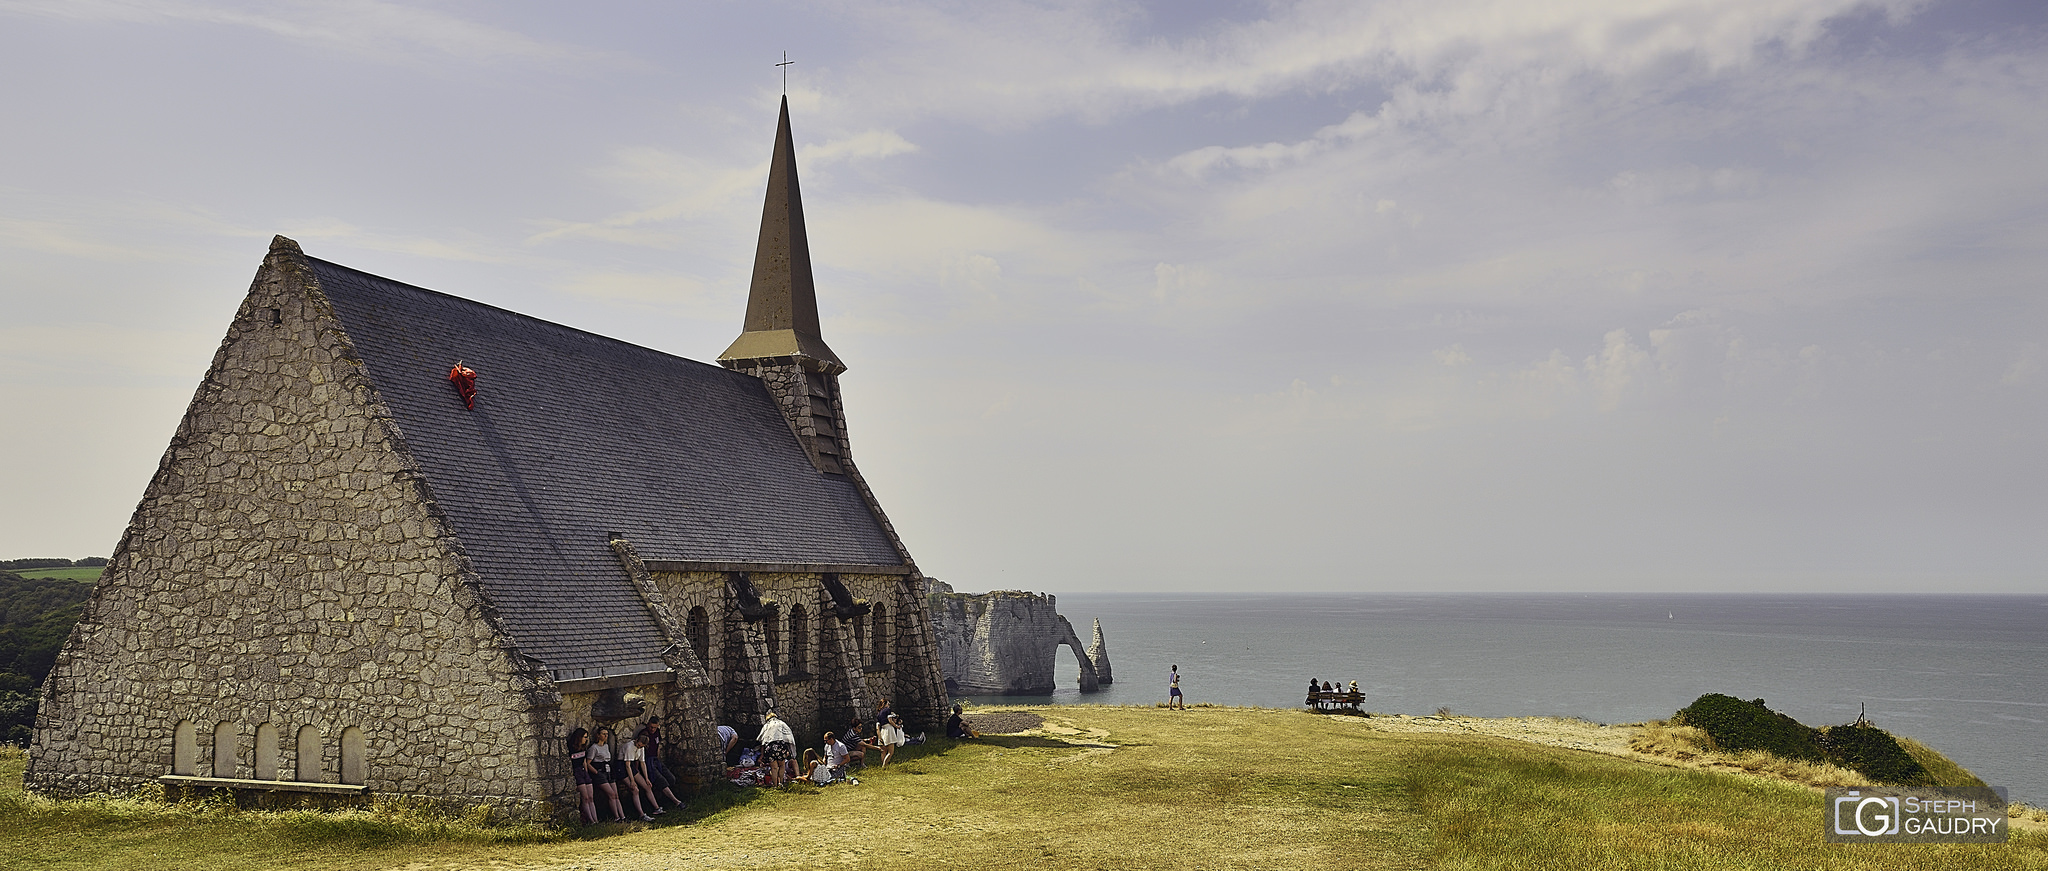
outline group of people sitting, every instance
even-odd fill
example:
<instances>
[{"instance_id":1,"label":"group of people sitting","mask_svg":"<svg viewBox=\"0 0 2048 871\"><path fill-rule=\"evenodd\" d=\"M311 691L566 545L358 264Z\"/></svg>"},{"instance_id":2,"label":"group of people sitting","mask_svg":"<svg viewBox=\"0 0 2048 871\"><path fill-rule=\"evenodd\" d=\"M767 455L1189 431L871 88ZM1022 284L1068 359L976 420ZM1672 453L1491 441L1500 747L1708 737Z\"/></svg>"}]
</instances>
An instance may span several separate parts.
<instances>
[{"instance_id":1,"label":"group of people sitting","mask_svg":"<svg viewBox=\"0 0 2048 871\"><path fill-rule=\"evenodd\" d=\"M630 739L615 743L613 729L602 725L594 733L580 727L572 731L568 739L569 761L580 793L582 818L586 825L599 822L597 796L604 796L615 821L628 821L624 803L631 802L635 818L644 822L655 822L655 815L686 806L673 790L677 781L661 759L661 717L653 717Z\"/></svg>"},{"instance_id":2,"label":"group of people sitting","mask_svg":"<svg viewBox=\"0 0 2048 871\"><path fill-rule=\"evenodd\" d=\"M878 767L887 767L900 746L925 743L925 735L907 736L902 721L885 699L874 713L872 738L862 717L856 715L838 732L825 732L821 749L804 749L799 758L793 728L773 711L766 714L754 747L742 748L739 731L727 725L716 727L728 769L751 769L759 785L776 786L799 782L823 785L841 781L859 783L849 775L873 756L878 758ZM678 781L661 760L661 718L656 716L628 740L618 741L609 726L571 731L568 741L568 757L582 799L582 817L585 824L599 823L600 797L616 821L656 822L655 816L686 805L673 790ZM949 739L982 737L962 716L962 706L955 703L945 725Z\"/></svg>"},{"instance_id":3,"label":"group of people sitting","mask_svg":"<svg viewBox=\"0 0 2048 871\"><path fill-rule=\"evenodd\" d=\"M839 731L823 733L821 749L805 749L798 757L793 729L774 712L767 713L757 739L757 748L741 749L738 732L727 725L717 727L730 767L758 767L760 785L773 786L802 782L823 785L844 780L856 783L848 774L854 767L864 767L870 753L880 756L878 767L887 767L899 746L922 743L925 736L909 737L888 699L881 701L874 715L873 736L868 737L864 720L857 714Z\"/></svg>"},{"instance_id":4,"label":"group of people sitting","mask_svg":"<svg viewBox=\"0 0 2048 871\"><path fill-rule=\"evenodd\" d=\"M1309 682L1309 688L1306 704L1315 711L1345 713L1362 713L1363 696L1356 681L1351 681L1348 690L1340 683L1333 683L1312 678Z\"/></svg>"},{"instance_id":5,"label":"group of people sitting","mask_svg":"<svg viewBox=\"0 0 2048 871\"><path fill-rule=\"evenodd\" d=\"M738 730L722 725L717 728L735 782L773 786L799 782L823 785L838 782L859 783L849 773L866 765L867 760L878 757L877 767L888 767L899 747L924 743L926 735L910 736L888 700L881 701L872 719L872 733L868 733L869 724L856 714L841 730L824 732L819 749L804 748L799 757L792 727L772 711L767 714L755 747L742 749ZM955 704L946 722L947 738L981 737L962 717L962 706Z\"/></svg>"}]
</instances>

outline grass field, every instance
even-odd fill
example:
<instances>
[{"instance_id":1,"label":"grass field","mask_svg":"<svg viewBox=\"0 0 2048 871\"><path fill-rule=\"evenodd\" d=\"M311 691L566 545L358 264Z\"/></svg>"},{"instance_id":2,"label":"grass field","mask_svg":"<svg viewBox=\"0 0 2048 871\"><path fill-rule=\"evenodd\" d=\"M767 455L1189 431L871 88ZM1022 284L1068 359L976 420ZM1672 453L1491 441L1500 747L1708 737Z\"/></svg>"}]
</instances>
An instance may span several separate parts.
<instances>
[{"instance_id":1,"label":"grass field","mask_svg":"<svg viewBox=\"0 0 2048 871\"><path fill-rule=\"evenodd\" d=\"M1082 869L1167 868L1317 869L1435 868L1810 869L1985 868L2048 869L2048 837L2028 830L1997 846L1829 845L1820 842L1821 795L1808 788L1745 776L1673 768L1480 736L1377 732L1367 720L1274 710L1198 708L1189 711L1077 706L1030 709L1046 717L1049 732L909 748L890 769L865 771L862 784L714 794L682 821L559 832L520 827L497 828L403 812L339 814L279 813L113 800L55 803L19 793L20 756L0 757L0 868L414 868L695 869L739 867L892 869L977 868Z\"/></svg>"},{"instance_id":2,"label":"grass field","mask_svg":"<svg viewBox=\"0 0 2048 871\"><path fill-rule=\"evenodd\" d=\"M103 571L103 567L66 567L60 568L18 569L7 571L24 578L58 578L74 580L88 583L97 581Z\"/></svg>"}]
</instances>

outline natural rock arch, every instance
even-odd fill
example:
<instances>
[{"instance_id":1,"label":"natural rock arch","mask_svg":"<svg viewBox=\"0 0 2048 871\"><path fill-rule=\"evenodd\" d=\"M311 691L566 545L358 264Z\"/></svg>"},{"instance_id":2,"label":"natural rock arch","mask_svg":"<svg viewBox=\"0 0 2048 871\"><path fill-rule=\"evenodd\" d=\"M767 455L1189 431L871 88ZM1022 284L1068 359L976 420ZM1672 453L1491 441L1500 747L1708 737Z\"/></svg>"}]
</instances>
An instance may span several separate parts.
<instances>
[{"instance_id":1,"label":"natural rock arch","mask_svg":"<svg viewBox=\"0 0 2048 871\"><path fill-rule=\"evenodd\" d=\"M1097 692L1100 688L1100 682L1096 669L1089 656L1086 648L1082 643L1069 622L1064 616L1058 616L1058 622L1064 634L1055 642L1055 653L1059 645L1065 645L1072 651L1077 661L1079 671L1078 682L1080 691L1084 693Z\"/></svg>"}]
</instances>

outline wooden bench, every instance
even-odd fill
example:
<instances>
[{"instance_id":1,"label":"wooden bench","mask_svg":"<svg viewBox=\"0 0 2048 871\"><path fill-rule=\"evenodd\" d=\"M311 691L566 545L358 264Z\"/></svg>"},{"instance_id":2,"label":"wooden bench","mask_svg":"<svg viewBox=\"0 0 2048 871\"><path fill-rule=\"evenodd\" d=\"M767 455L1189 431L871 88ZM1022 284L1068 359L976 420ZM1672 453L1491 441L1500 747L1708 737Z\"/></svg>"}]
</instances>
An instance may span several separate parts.
<instances>
[{"instance_id":1,"label":"wooden bench","mask_svg":"<svg viewBox=\"0 0 2048 871\"><path fill-rule=\"evenodd\" d=\"M183 787L224 788L233 790L298 792L349 795L365 795L368 791L364 785L317 782L260 780L179 775L163 775L158 778L159 782L169 786Z\"/></svg>"},{"instance_id":2,"label":"wooden bench","mask_svg":"<svg viewBox=\"0 0 2048 871\"><path fill-rule=\"evenodd\" d=\"M1311 709L1318 712L1362 714L1363 694L1358 691L1315 691L1308 694L1306 704Z\"/></svg>"}]
</instances>

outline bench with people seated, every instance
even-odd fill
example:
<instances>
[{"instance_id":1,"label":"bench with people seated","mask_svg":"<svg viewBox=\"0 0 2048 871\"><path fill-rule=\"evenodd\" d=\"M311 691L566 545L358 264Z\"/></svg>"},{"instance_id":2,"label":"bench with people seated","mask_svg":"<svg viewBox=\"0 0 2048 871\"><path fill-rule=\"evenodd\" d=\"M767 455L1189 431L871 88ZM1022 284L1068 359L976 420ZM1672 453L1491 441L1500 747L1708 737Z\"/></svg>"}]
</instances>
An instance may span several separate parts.
<instances>
[{"instance_id":1,"label":"bench with people seated","mask_svg":"<svg viewBox=\"0 0 2048 871\"><path fill-rule=\"evenodd\" d=\"M1334 690L1326 691L1319 690L1308 693L1306 704L1311 710L1324 713L1341 713L1362 714L1363 694L1357 690Z\"/></svg>"}]
</instances>

